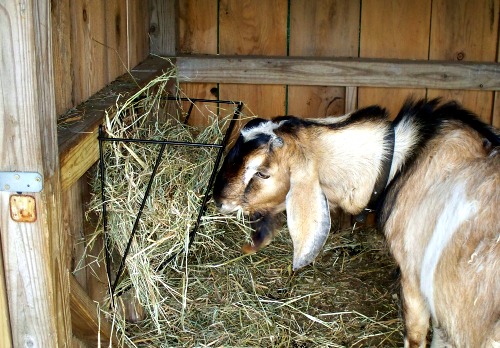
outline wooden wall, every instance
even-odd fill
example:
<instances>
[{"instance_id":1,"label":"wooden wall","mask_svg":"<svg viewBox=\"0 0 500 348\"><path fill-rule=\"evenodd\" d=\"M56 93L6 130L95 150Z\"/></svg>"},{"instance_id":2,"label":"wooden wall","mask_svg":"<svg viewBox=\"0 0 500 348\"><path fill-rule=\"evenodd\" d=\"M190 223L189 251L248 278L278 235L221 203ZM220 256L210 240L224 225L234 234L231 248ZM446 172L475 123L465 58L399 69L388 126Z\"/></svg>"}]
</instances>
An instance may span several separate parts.
<instances>
[{"instance_id":1,"label":"wooden wall","mask_svg":"<svg viewBox=\"0 0 500 348\"><path fill-rule=\"evenodd\" d=\"M90 299L99 299L106 285L89 281L89 274L78 272L67 281L64 265L72 272L82 248L81 241L86 232L83 214L88 193L88 177L84 175L66 185L60 185L53 125L43 127L44 122L49 122L86 100L118 77L139 64L151 53L166 55L215 55L275 57L309 57L324 58L343 57L457 62L500 63L499 30L500 0L178 0L60 0L29 2L29 17L13 2L1 0L0 4L9 8L10 18L32 18L33 26L19 26L30 35L18 36L27 53L10 56L9 64L39 72L32 94L28 89L15 94L14 84L19 80L6 66L3 76L11 78L12 91L4 88L5 100L37 98L33 103L8 103L2 108L41 105L37 110L14 112L20 119L24 114L33 115L16 123L39 132L29 139L40 143L48 161L38 161L54 194L53 201L42 200L49 225L36 230L51 238L47 240L23 228L19 228L30 238L39 237L46 250L57 251L61 254L46 253L50 269L47 273L55 284L56 297L51 298L59 312L51 316L63 321L63 325L56 325L56 319L47 321L57 333L59 342L72 340L76 346L98 330ZM431 97L438 96L457 99L474 111L485 121L500 128L500 98L498 85L485 91L480 88L459 89L424 88L409 80L410 87L402 85L398 88L351 84L287 83L280 79L270 84L257 80L247 83L213 80L202 83L190 83L185 79L181 89L190 97L242 100L246 106L246 113L269 117L284 114L312 117L341 114L358 107L378 102L394 113L408 94ZM13 297L5 296L5 287L10 290L14 280L0 266L0 331L4 340L21 343L25 328L38 330L38 322L25 314L5 313L5 302L12 306ZM68 308L67 287L71 288L70 300L85 305L83 310L72 307L71 317L79 319L79 324L91 323L82 327L73 324L73 333L77 333L78 339L71 337L67 326ZM7 243L20 240L3 236L4 252L0 261L4 266L17 256ZM10 165L3 170L28 170L21 160L12 156ZM22 139L25 131L11 126L8 131ZM41 52L52 61L52 67L39 57L32 52ZM6 24L2 32L7 35L18 34ZM36 33L40 40L21 41ZM61 176L65 177L66 163L61 161ZM202 126L204 120L195 116L191 119ZM48 341L54 340L43 331L40 336ZM244 66L240 70L245 74L251 74L251 69ZM61 116L59 127L66 126ZM49 26L51 35L42 31ZM12 145L4 140L5 149ZM5 339L11 330L13 337ZM7 49L18 52L14 46ZM88 129L93 141L95 135ZM22 322L30 319L29 326Z\"/></svg>"},{"instance_id":2,"label":"wooden wall","mask_svg":"<svg viewBox=\"0 0 500 348\"><path fill-rule=\"evenodd\" d=\"M328 0L322 1L288 0L179 0L179 54L192 54L330 57L344 57L394 59L409 59L456 62L498 62L500 0L424 0L420 1L404 0ZM340 114L353 107L379 103L395 113L408 95L453 98L479 114L484 121L499 125L498 111L494 117L493 109L499 109L498 98L493 91L470 91L447 89L350 87L277 85L199 84L189 83L183 86L189 96L209 97L216 92L222 98L243 100L253 113L267 117L285 113L311 117Z\"/></svg>"},{"instance_id":3,"label":"wooden wall","mask_svg":"<svg viewBox=\"0 0 500 348\"><path fill-rule=\"evenodd\" d=\"M52 30L52 42L54 61L54 69L56 101L56 109L58 114L62 114L71 108L86 100L109 83L145 59L149 53L149 8L148 1L138 0L56 0L51 2Z\"/></svg>"}]
</instances>

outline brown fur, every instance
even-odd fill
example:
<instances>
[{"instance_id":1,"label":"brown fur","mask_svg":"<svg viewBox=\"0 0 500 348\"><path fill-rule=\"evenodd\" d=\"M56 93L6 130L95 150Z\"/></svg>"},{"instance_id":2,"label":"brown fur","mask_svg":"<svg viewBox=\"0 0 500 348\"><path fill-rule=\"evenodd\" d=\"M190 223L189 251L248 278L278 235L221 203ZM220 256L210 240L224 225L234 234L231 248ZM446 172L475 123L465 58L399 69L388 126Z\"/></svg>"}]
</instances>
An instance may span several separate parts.
<instances>
[{"instance_id":1,"label":"brown fur","mask_svg":"<svg viewBox=\"0 0 500 348\"><path fill-rule=\"evenodd\" d=\"M395 121L395 149L388 184L379 215L380 225L386 236L390 249L400 268L405 329L405 347L425 347L431 316L434 330L433 347L500 347L500 138L494 132L456 104L451 103L438 106L438 100L406 103ZM239 209L266 217L265 221L272 222L275 215L286 208L289 228L294 246L294 270L313 261L326 239L330 225L328 209L339 208L356 215L367 205L388 150L385 140L390 124L380 108L370 107L342 117L318 121L281 118L246 129L247 140L260 139L257 143L243 139L227 158L218 176L214 193L215 201L226 211ZM273 229L260 225L254 251L270 242Z\"/></svg>"}]
</instances>

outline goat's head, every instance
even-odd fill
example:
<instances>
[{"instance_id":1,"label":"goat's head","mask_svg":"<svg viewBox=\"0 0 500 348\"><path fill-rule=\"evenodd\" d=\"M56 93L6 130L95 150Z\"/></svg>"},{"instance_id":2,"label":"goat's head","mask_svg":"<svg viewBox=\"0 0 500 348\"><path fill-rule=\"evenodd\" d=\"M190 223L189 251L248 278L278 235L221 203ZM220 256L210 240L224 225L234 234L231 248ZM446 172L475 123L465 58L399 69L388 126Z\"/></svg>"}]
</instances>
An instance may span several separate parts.
<instances>
[{"instance_id":1,"label":"goat's head","mask_svg":"<svg viewBox=\"0 0 500 348\"><path fill-rule=\"evenodd\" d=\"M256 119L249 122L243 129L233 148L229 151L217 176L214 187L214 200L221 211L227 213L242 210L250 216L255 232L252 237L253 245L244 247L245 252L255 251L271 242L277 223L277 216L286 208L288 225L294 246L294 270L311 263L324 244L330 228L330 218L327 200L320 187L316 162L313 154L308 152L308 143L306 133L298 131L302 124L296 118L283 117L272 120Z\"/></svg>"}]
</instances>

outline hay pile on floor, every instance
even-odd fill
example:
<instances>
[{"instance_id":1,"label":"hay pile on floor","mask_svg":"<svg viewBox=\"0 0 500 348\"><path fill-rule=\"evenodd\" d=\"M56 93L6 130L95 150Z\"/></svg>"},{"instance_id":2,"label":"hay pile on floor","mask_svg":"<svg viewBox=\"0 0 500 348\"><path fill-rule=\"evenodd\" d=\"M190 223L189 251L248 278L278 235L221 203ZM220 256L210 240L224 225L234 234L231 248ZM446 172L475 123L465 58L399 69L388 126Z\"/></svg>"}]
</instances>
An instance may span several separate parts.
<instances>
[{"instance_id":1,"label":"hay pile on floor","mask_svg":"<svg viewBox=\"0 0 500 348\"><path fill-rule=\"evenodd\" d=\"M116 291L128 288L145 309L145 319L137 323L129 323L121 310L111 311L105 303L102 308L112 319L122 345L136 347L191 347L195 346L234 347L357 347L376 346L385 347L402 346L401 329L391 275L394 266L386 252L380 235L370 230L332 232L324 249L314 264L295 274L291 271L292 245L287 231L283 230L272 244L253 255L242 256L240 249L249 240L250 230L242 219L219 215L210 204L189 253L184 253L216 156L216 149L167 146L148 200L126 264L126 271ZM158 145L108 143L105 150L106 164L105 192L107 197L109 234L114 248L114 272L124 250L159 149ZM200 111L212 118L211 125L201 132L178 121L178 115L164 115L165 105L161 103L162 86L170 76L165 76L126 102L116 115L110 115L106 126L109 136L148 139L163 139L209 143L220 142L228 120L200 107ZM94 186L95 195L91 203L91 211L101 214L100 183L97 174ZM163 270L157 271L159 265L176 253L181 253ZM218 112L223 116L232 114L232 107Z\"/></svg>"}]
</instances>

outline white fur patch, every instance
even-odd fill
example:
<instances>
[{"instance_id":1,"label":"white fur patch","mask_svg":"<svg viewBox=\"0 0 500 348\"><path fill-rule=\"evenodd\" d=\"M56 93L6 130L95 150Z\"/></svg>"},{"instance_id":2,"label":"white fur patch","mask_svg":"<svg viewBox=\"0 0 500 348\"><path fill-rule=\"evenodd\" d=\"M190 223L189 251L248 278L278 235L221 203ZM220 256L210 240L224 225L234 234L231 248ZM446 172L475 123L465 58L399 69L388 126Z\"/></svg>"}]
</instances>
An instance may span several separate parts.
<instances>
[{"instance_id":1,"label":"white fur patch","mask_svg":"<svg viewBox=\"0 0 500 348\"><path fill-rule=\"evenodd\" d=\"M420 282L421 291L427 299L432 314L435 318L434 293L434 277L437 265L445 248L459 227L478 211L475 203L467 200L465 187L462 185L455 188L451 196L447 201L434 229L432 236L425 250L422 262Z\"/></svg>"},{"instance_id":2,"label":"white fur patch","mask_svg":"<svg viewBox=\"0 0 500 348\"><path fill-rule=\"evenodd\" d=\"M265 158L266 157L260 156L250 159L246 166L244 174L244 181L245 187L249 183L253 176L255 175Z\"/></svg>"},{"instance_id":3,"label":"white fur patch","mask_svg":"<svg viewBox=\"0 0 500 348\"><path fill-rule=\"evenodd\" d=\"M249 141L256 138L260 135L268 135L272 137L276 136L274 132L275 129L279 128L284 121L277 123L270 121L266 121L268 122L263 122L256 126L248 129L242 129L241 134L245 142Z\"/></svg>"},{"instance_id":4,"label":"white fur patch","mask_svg":"<svg viewBox=\"0 0 500 348\"><path fill-rule=\"evenodd\" d=\"M418 129L414 126L412 121L406 118L395 128L395 146L394 151L393 162L390 173L389 180L391 180L400 169L403 164L405 159L411 154L413 148L418 140Z\"/></svg>"}]
</instances>

